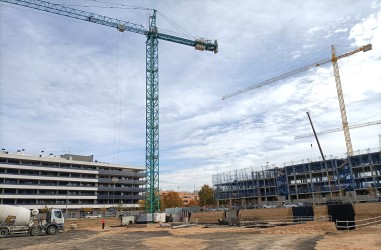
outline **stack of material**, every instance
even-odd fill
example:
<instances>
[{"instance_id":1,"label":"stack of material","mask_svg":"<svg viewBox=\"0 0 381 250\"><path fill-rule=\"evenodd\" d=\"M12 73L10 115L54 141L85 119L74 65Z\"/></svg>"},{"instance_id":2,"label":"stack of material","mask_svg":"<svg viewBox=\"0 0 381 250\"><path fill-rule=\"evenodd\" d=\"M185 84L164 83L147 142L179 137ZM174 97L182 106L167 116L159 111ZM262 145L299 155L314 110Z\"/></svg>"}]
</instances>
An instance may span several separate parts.
<instances>
[{"instance_id":1,"label":"stack of material","mask_svg":"<svg viewBox=\"0 0 381 250\"><path fill-rule=\"evenodd\" d=\"M161 228L171 228L171 224L169 223L160 223L159 226Z\"/></svg>"}]
</instances>

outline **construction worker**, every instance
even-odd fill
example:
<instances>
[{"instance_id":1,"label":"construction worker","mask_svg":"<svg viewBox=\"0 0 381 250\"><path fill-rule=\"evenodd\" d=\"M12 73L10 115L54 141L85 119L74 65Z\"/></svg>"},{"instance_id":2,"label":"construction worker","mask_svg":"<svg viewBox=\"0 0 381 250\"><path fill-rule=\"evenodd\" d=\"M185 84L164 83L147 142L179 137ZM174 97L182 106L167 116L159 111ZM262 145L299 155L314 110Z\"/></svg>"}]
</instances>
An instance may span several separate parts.
<instances>
[{"instance_id":1,"label":"construction worker","mask_svg":"<svg viewBox=\"0 0 381 250\"><path fill-rule=\"evenodd\" d=\"M105 219L103 217L101 222L102 224L102 229L104 229L105 225Z\"/></svg>"}]
</instances>

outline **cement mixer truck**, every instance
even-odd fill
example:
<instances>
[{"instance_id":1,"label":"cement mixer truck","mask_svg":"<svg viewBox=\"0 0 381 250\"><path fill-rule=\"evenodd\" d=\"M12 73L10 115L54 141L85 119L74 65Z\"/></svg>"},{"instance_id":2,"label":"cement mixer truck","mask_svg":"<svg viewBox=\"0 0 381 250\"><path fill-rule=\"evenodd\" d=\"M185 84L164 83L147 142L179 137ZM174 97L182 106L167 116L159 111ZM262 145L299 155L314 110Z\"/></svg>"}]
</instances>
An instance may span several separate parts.
<instances>
[{"instance_id":1,"label":"cement mixer truck","mask_svg":"<svg viewBox=\"0 0 381 250\"><path fill-rule=\"evenodd\" d=\"M46 215L46 219L37 219L37 215L39 214L39 210L35 209L31 210L26 208L16 206L6 205L0 204L0 238L5 237L8 235L17 234L29 234L33 236L40 235L41 233L45 233L49 235L57 234L57 231L63 231L64 225L64 219L62 211L58 209L47 209Z\"/></svg>"}]
</instances>

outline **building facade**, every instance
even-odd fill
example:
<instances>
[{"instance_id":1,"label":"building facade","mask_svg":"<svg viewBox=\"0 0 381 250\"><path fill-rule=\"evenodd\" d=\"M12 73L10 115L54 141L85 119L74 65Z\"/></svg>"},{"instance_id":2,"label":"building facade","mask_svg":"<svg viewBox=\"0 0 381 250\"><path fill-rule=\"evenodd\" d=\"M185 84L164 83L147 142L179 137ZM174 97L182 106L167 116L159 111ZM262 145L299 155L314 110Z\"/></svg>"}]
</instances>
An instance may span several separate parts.
<instances>
[{"instance_id":1,"label":"building facade","mask_svg":"<svg viewBox=\"0 0 381 250\"><path fill-rule=\"evenodd\" d=\"M227 204L231 206L244 207L256 207L265 204L271 204L280 205L285 201L297 203L297 202L324 203L330 199L334 199L353 202L366 202L378 200L381 193L381 150L368 150L364 152L358 152L352 156L344 158L331 157L325 161L317 160L318 161L309 160L296 164L285 164L281 167L271 166L265 166L258 169L250 168L237 170L213 175L213 183L215 191L215 197L220 204Z\"/></svg>"},{"instance_id":2,"label":"building facade","mask_svg":"<svg viewBox=\"0 0 381 250\"><path fill-rule=\"evenodd\" d=\"M28 208L38 208L49 207L60 208L68 211L69 216L74 214L77 218L80 211L86 211L92 214L103 214L111 207L119 207L127 209L138 207L138 201L144 199L144 192L145 178L144 167L132 167L98 162L93 160L93 156L66 155L58 156L49 155L45 156L42 154L38 156L26 155L23 150L16 153L10 153L2 150L0 154L0 203L12 205L21 206Z\"/></svg>"},{"instance_id":3,"label":"building facade","mask_svg":"<svg viewBox=\"0 0 381 250\"><path fill-rule=\"evenodd\" d=\"M197 193L195 192L181 192L179 191L177 192L183 203L184 208L185 207L189 207L188 206L192 205L192 201L197 204L199 200L199 197ZM168 194L170 192L176 192L174 191L160 191L159 193L161 198L162 198Z\"/></svg>"},{"instance_id":4,"label":"building facade","mask_svg":"<svg viewBox=\"0 0 381 250\"><path fill-rule=\"evenodd\" d=\"M190 192L179 192L179 195L182 200L185 207L192 205L192 201L195 203L193 204L198 204L199 198L198 194Z\"/></svg>"}]
</instances>

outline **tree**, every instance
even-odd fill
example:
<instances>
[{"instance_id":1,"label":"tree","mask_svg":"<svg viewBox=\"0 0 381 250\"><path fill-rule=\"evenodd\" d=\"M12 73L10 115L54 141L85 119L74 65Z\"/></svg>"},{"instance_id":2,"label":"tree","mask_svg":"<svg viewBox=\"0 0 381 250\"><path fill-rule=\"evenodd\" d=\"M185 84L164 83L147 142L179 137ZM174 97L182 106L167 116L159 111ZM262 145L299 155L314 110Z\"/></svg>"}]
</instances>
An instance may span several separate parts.
<instances>
[{"instance_id":1,"label":"tree","mask_svg":"<svg viewBox=\"0 0 381 250\"><path fill-rule=\"evenodd\" d=\"M199 202L200 206L214 206L216 205L216 201L214 197L214 190L208 185L206 184L202 186L200 191L198 192L199 198Z\"/></svg>"},{"instance_id":2,"label":"tree","mask_svg":"<svg viewBox=\"0 0 381 250\"><path fill-rule=\"evenodd\" d=\"M164 205L165 208L184 207L183 202L178 193L178 192L171 191L162 197L162 198Z\"/></svg>"},{"instance_id":3,"label":"tree","mask_svg":"<svg viewBox=\"0 0 381 250\"><path fill-rule=\"evenodd\" d=\"M145 200L139 200L138 203L139 207L141 210L145 210Z\"/></svg>"},{"instance_id":4,"label":"tree","mask_svg":"<svg viewBox=\"0 0 381 250\"><path fill-rule=\"evenodd\" d=\"M146 205L145 200L139 200L138 203L140 209L146 211ZM165 207L162 197L160 197L160 211L164 211Z\"/></svg>"},{"instance_id":5,"label":"tree","mask_svg":"<svg viewBox=\"0 0 381 250\"><path fill-rule=\"evenodd\" d=\"M89 213L93 211L93 208L89 207L81 207L80 211Z\"/></svg>"},{"instance_id":6,"label":"tree","mask_svg":"<svg viewBox=\"0 0 381 250\"><path fill-rule=\"evenodd\" d=\"M195 200L190 200L190 201L187 206L190 207L194 206L198 206L199 204L199 202Z\"/></svg>"}]
</instances>

